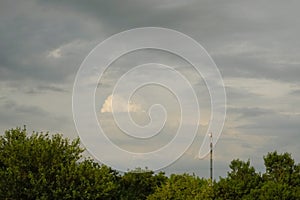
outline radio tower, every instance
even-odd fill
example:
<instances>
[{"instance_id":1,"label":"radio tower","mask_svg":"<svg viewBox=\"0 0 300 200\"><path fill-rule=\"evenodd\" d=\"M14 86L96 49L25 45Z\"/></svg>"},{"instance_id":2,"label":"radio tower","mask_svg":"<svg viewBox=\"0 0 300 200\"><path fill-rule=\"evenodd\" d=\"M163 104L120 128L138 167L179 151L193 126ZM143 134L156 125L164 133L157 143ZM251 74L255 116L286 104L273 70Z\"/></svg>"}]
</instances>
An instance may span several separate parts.
<instances>
[{"instance_id":1,"label":"radio tower","mask_svg":"<svg viewBox=\"0 0 300 200\"><path fill-rule=\"evenodd\" d=\"M212 182L213 180L213 142L212 133L209 134L210 138L210 178Z\"/></svg>"}]
</instances>

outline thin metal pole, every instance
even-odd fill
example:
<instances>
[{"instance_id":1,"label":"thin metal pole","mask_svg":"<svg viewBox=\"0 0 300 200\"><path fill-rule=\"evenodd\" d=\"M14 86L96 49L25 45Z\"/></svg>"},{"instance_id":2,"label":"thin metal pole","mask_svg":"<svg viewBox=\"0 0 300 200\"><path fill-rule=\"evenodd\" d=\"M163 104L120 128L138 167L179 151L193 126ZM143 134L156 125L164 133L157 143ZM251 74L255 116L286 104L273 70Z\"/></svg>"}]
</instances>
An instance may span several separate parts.
<instances>
[{"instance_id":1,"label":"thin metal pole","mask_svg":"<svg viewBox=\"0 0 300 200\"><path fill-rule=\"evenodd\" d=\"M212 133L210 133L210 178L212 182L213 180L213 144L212 137Z\"/></svg>"}]
</instances>

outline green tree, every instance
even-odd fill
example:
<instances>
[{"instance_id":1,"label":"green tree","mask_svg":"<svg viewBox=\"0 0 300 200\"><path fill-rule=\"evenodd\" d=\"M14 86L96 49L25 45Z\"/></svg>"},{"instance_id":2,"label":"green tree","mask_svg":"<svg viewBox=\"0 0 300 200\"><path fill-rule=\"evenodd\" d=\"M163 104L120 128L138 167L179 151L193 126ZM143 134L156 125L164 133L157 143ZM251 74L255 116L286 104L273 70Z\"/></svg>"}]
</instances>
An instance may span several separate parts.
<instances>
[{"instance_id":1,"label":"green tree","mask_svg":"<svg viewBox=\"0 0 300 200\"><path fill-rule=\"evenodd\" d=\"M287 153L279 154L275 151L267 154L264 158L265 168L266 166L266 171L263 175L263 186L255 192L259 195L259 199L270 199L293 200L300 199L300 165L298 164L296 165L290 154Z\"/></svg>"},{"instance_id":2,"label":"green tree","mask_svg":"<svg viewBox=\"0 0 300 200\"><path fill-rule=\"evenodd\" d=\"M233 160L230 165L231 170L226 178L220 178L220 181L214 185L214 190L216 195L216 199L247 199L276 200L296 200L300 199L300 165L295 163L290 154L287 153L279 154L275 151L267 154L264 158L266 172L261 175L255 172L254 168L250 166L250 162L245 162L238 160Z\"/></svg>"},{"instance_id":3,"label":"green tree","mask_svg":"<svg viewBox=\"0 0 300 200\"><path fill-rule=\"evenodd\" d=\"M189 200L198 199L239 199L250 200L255 199L268 200L300 200L300 164L296 164L289 153L279 154L275 151L267 154L264 158L266 170L264 174L257 173L254 168L250 165L250 161L245 162L238 159L232 161L227 176L212 184L209 180L186 174L179 175L173 174L168 179L163 172L156 174L150 170L138 168L122 175L108 167L97 163L90 159L83 159L82 154L83 150L78 139L71 141L58 134L53 135L38 133L27 135L26 129L16 128L5 132L0 138L0 199L97 199L114 200L112 199L135 200L171 199L178 200L185 199Z\"/></svg>"},{"instance_id":4,"label":"green tree","mask_svg":"<svg viewBox=\"0 0 300 200\"><path fill-rule=\"evenodd\" d=\"M215 193L217 199L248 199L251 194L251 190L253 190L259 187L261 183L261 179L260 174L256 173L254 167L250 166L250 161L245 162L238 159L231 161L230 168L231 170L226 178L220 178L220 181L214 185L214 189Z\"/></svg>"},{"instance_id":5,"label":"green tree","mask_svg":"<svg viewBox=\"0 0 300 200\"><path fill-rule=\"evenodd\" d=\"M153 171L146 170L140 169L142 168L138 168L134 170L126 173L120 178L121 192L120 199L125 200L143 200L147 198L147 196L151 194L166 181L167 177L165 176L163 172L156 174L155 175Z\"/></svg>"},{"instance_id":6,"label":"green tree","mask_svg":"<svg viewBox=\"0 0 300 200\"><path fill-rule=\"evenodd\" d=\"M168 199L176 200L180 200L185 199L189 200L194 199L212 199L212 191L208 180L201 179L197 177L186 174L178 175L172 174L170 177L162 187L158 188L157 189L154 194L149 195L147 199L150 200L156 200L154 199L163 200L170 200Z\"/></svg>"},{"instance_id":7,"label":"green tree","mask_svg":"<svg viewBox=\"0 0 300 200\"><path fill-rule=\"evenodd\" d=\"M291 185L295 185L299 183L300 182L293 182L295 177L294 176L297 169L297 167L295 163L290 154L286 153L282 154L278 154L275 150L275 152L268 153L265 157L264 155L264 161L266 169L266 173L264 175L264 179L267 180L275 182L284 182Z\"/></svg>"},{"instance_id":8,"label":"green tree","mask_svg":"<svg viewBox=\"0 0 300 200\"><path fill-rule=\"evenodd\" d=\"M25 129L16 128L6 131L4 135L0 137L0 199L114 199L114 195L118 190L117 176L116 172L105 166L101 166L91 160L84 160L80 162L82 150L78 139L70 141L57 134L50 137L48 134L34 133L28 136Z\"/></svg>"}]
</instances>

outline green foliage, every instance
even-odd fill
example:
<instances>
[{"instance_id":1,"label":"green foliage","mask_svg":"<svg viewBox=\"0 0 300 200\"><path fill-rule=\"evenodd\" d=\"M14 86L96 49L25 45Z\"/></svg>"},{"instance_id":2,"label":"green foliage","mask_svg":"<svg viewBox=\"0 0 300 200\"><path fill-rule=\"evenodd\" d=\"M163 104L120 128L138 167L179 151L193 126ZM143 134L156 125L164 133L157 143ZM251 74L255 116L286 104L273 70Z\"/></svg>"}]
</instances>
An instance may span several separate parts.
<instances>
[{"instance_id":1,"label":"green foliage","mask_svg":"<svg viewBox=\"0 0 300 200\"><path fill-rule=\"evenodd\" d=\"M291 183L293 173L294 173L296 167L294 163L294 160L292 159L290 154L286 153L279 155L276 151L271 153L270 154L269 152L267 156L264 156L264 160L266 168L266 173L264 174L264 178L265 180L269 180L275 182L280 182Z\"/></svg>"},{"instance_id":2,"label":"green foliage","mask_svg":"<svg viewBox=\"0 0 300 200\"><path fill-rule=\"evenodd\" d=\"M98 199L102 198L109 199L113 199L113 195L118 188L115 172L105 166L101 166L95 163L91 160L87 160L79 162L83 149L80 148L78 139L71 142L67 139L63 139L61 135L54 135L51 137L47 134L35 133L29 136L26 133L26 129L19 128L6 131L4 135L0 137L0 199Z\"/></svg>"},{"instance_id":3,"label":"green foliage","mask_svg":"<svg viewBox=\"0 0 300 200\"><path fill-rule=\"evenodd\" d=\"M244 199L279 200L296 200L300 199L300 165L297 166L289 153L279 154L275 151L267 154L264 158L266 171L263 175L256 173L254 168L250 166L250 161L245 162L238 160L233 160L230 165L231 170L226 178L220 178L220 181L214 185L214 188L216 199Z\"/></svg>"},{"instance_id":4,"label":"green foliage","mask_svg":"<svg viewBox=\"0 0 300 200\"><path fill-rule=\"evenodd\" d=\"M210 199L209 181L193 176L187 174L179 175L172 174L171 176L163 186L159 188L157 188L156 192L149 196L148 197L147 199L150 200L160 199L165 200L172 199L176 200L187 199Z\"/></svg>"},{"instance_id":5,"label":"green foliage","mask_svg":"<svg viewBox=\"0 0 300 200\"><path fill-rule=\"evenodd\" d=\"M282 154L278 154L275 150L275 152L269 153L265 156L264 155L264 160L266 168L266 172L263 176L263 184L261 188L256 192L260 194L259 199L276 199L287 200L300 199L300 173L299 169L300 164L296 165L290 154L286 153Z\"/></svg>"},{"instance_id":6,"label":"green foliage","mask_svg":"<svg viewBox=\"0 0 300 200\"><path fill-rule=\"evenodd\" d=\"M279 154L275 151L267 154L264 158L266 170L263 174L257 173L248 160L247 162L237 159L232 161L227 176L213 183L209 180L186 174L178 175L174 174L168 177L162 172L156 174L152 171L139 168L121 175L105 165L101 165L90 159L82 159L83 150L78 139L72 141L65 139L59 134L53 135L38 133L27 135L26 129L16 128L5 132L0 138L0 199L72 199L139 200L170 199L174 200L215 199L239 199L250 200L255 199L268 200L300 200L300 164L296 164L289 153Z\"/></svg>"},{"instance_id":7,"label":"green foliage","mask_svg":"<svg viewBox=\"0 0 300 200\"><path fill-rule=\"evenodd\" d=\"M146 199L148 195L152 194L155 190L156 188L161 186L166 180L167 179L163 172L156 174L152 171L147 170L143 170L139 168L138 168L134 170L124 174L120 180L121 190L121 192L120 199L125 200L129 200L133 199L138 200Z\"/></svg>"},{"instance_id":8,"label":"green foliage","mask_svg":"<svg viewBox=\"0 0 300 200\"><path fill-rule=\"evenodd\" d=\"M261 179L260 175L256 173L254 168L250 165L250 161L245 162L237 159L238 160L233 160L230 165L231 170L226 178L220 178L220 181L215 185L215 189L216 195L219 199L241 199L245 197L250 194L251 191L259 186Z\"/></svg>"}]
</instances>

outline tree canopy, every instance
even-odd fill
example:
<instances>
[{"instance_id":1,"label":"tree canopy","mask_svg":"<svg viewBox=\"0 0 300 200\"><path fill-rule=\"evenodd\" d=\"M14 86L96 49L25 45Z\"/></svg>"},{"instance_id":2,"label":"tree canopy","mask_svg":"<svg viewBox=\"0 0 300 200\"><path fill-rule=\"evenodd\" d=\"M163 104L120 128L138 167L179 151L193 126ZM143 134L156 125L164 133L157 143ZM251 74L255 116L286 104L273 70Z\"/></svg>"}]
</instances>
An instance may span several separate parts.
<instances>
[{"instance_id":1,"label":"tree canopy","mask_svg":"<svg viewBox=\"0 0 300 200\"><path fill-rule=\"evenodd\" d=\"M6 131L0 138L0 199L106 199L138 200L171 199L177 200L184 199L229 199L265 199L296 200L300 199L300 164L297 164L289 153L280 154L275 151L264 155L265 173L256 172L255 168L250 164L250 160L246 161L236 159L231 162L230 169L226 177L222 177L217 181L213 181L188 174L174 174L167 176L162 172L156 173L147 169L137 169L122 174L89 158L84 158L82 154L84 150L80 146L79 138L71 141L59 134L51 135L47 133L37 133L27 134L26 128L17 128Z\"/></svg>"},{"instance_id":2,"label":"tree canopy","mask_svg":"<svg viewBox=\"0 0 300 200\"><path fill-rule=\"evenodd\" d=\"M83 149L78 145L80 144L78 139L70 141L57 134L50 137L48 134L34 133L30 136L26 134L26 129L17 128L6 131L4 135L0 137L0 199L112 199L118 188L116 172L104 165L100 165L93 161L88 159L81 161Z\"/></svg>"}]
</instances>

